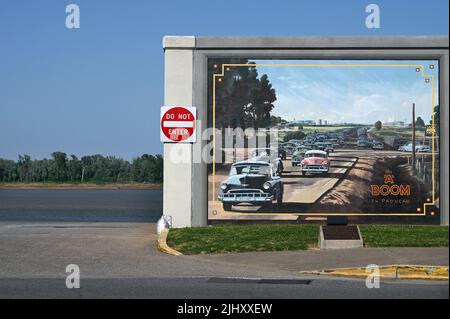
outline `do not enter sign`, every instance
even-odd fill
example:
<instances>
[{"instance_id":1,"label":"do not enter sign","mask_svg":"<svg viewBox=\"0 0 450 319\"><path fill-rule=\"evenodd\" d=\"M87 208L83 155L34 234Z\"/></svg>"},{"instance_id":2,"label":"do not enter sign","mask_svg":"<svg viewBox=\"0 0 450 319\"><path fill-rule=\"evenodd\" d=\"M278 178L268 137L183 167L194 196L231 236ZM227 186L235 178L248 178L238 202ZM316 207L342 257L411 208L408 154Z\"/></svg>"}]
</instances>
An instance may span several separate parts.
<instances>
[{"instance_id":1,"label":"do not enter sign","mask_svg":"<svg viewBox=\"0 0 450 319\"><path fill-rule=\"evenodd\" d=\"M196 114L196 107L185 107L178 106L174 107L161 107L161 142L195 142Z\"/></svg>"}]
</instances>

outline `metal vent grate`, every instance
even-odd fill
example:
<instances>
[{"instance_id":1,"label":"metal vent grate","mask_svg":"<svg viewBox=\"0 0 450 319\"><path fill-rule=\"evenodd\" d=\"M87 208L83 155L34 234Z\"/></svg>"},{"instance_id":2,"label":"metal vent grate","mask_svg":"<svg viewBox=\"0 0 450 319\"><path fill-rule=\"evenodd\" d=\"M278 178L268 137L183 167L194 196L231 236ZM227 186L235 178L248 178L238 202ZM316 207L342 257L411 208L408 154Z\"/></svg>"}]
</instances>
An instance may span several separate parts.
<instances>
[{"instance_id":1,"label":"metal vent grate","mask_svg":"<svg viewBox=\"0 0 450 319\"><path fill-rule=\"evenodd\" d=\"M240 284L240 283L245 284L253 283L254 284L279 284L300 285L309 285L312 280L296 279L263 279L241 278L229 278L217 277L213 277L208 280L209 283Z\"/></svg>"}]
</instances>

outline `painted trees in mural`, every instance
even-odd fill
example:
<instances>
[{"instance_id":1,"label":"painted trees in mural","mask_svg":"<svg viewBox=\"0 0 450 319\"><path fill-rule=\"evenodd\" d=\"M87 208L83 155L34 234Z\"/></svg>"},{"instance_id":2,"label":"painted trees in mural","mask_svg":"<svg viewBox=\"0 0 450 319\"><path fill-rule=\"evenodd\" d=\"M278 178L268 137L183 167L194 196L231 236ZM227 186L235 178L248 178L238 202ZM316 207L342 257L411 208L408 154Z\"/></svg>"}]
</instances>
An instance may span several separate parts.
<instances>
[{"instance_id":1,"label":"painted trees in mural","mask_svg":"<svg viewBox=\"0 0 450 319\"><path fill-rule=\"evenodd\" d=\"M382 129L382 122L380 121L376 121L374 125L376 130L379 131Z\"/></svg>"},{"instance_id":2,"label":"painted trees in mural","mask_svg":"<svg viewBox=\"0 0 450 319\"><path fill-rule=\"evenodd\" d=\"M216 90L216 128L223 128L229 127L234 128L239 127L243 129L250 127L257 128L268 127L271 123L271 112L274 107L273 102L277 101L275 91L266 74L259 77L256 67L249 63L249 67L232 67L226 68L223 76L216 82L216 86L221 88ZM238 59L232 63L247 63L247 60ZM214 65L218 68L216 63L210 66L210 70L214 72Z\"/></svg>"},{"instance_id":3,"label":"painted trees in mural","mask_svg":"<svg viewBox=\"0 0 450 319\"><path fill-rule=\"evenodd\" d=\"M419 116L420 117L417 117L416 123L416 127L421 128L425 127L425 123L423 119Z\"/></svg>"},{"instance_id":4,"label":"painted trees in mural","mask_svg":"<svg viewBox=\"0 0 450 319\"><path fill-rule=\"evenodd\" d=\"M268 79L268 75L264 74L260 78L257 84L252 93L252 104L250 110L248 110L250 122L249 125L257 128L266 127L270 125L271 116L271 112L274 107L273 102L276 102L276 97L275 90L272 85Z\"/></svg>"}]
</instances>

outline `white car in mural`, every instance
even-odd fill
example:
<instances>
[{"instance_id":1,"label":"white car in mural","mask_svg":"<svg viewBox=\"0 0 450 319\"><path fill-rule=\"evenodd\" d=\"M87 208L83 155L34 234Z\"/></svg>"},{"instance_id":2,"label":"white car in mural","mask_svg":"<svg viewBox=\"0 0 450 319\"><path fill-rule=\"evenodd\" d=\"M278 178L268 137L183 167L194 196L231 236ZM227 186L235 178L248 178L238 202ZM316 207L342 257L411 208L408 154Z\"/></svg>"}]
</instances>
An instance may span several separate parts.
<instances>
[{"instance_id":1,"label":"white car in mural","mask_svg":"<svg viewBox=\"0 0 450 319\"><path fill-rule=\"evenodd\" d=\"M287 156L291 156L295 149L298 145L295 143L286 142L281 144L280 143L281 147L285 150Z\"/></svg>"},{"instance_id":2,"label":"white car in mural","mask_svg":"<svg viewBox=\"0 0 450 319\"><path fill-rule=\"evenodd\" d=\"M257 148L252 151L251 158L252 161L257 161L270 163L272 165L276 175L280 176L282 174L284 167L283 168L283 163L279 155L278 151L270 148Z\"/></svg>"},{"instance_id":3,"label":"white car in mural","mask_svg":"<svg viewBox=\"0 0 450 319\"><path fill-rule=\"evenodd\" d=\"M422 152L426 153L431 152L431 150L430 146L421 144L416 144L415 147L416 152ZM410 143L400 146L398 150L404 152L412 152L412 143Z\"/></svg>"},{"instance_id":4,"label":"white car in mural","mask_svg":"<svg viewBox=\"0 0 450 319\"><path fill-rule=\"evenodd\" d=\"M431 152L431 147L428 145L418 145L420 146L416 147L416 151L418 152L429 153Z\"/></svg>"},{"instance_id":5,"label":"white car in mural","mask_svg":"<svg viewBox=\"0 0 450 319\"><path fill-rule=\"evenodd\" d=\"M375 141L372 144L372 149L375 150L383 150L384 148L384 144L383 142Z\"/></svg>"}]
</instances>

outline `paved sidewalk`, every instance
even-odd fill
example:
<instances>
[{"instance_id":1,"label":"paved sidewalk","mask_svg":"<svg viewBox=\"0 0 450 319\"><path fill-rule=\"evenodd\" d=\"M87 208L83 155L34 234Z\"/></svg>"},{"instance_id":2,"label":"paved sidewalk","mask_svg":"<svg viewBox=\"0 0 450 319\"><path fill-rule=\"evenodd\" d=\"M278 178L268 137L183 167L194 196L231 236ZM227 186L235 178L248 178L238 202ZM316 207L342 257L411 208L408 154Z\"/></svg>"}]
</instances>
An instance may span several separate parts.
<instances>
[{"instance_id":1,"label":"paved sidewalk","mask_svg":"<svg viewBox=\"0 0 450 319\"><path fill-rule=\"evenodd\" d=\"M65 269L68 264L78 264L83 278L160 278L220 276L265 277L283 278L297 276L297 273L269 268L260 268L241 266L237 267L233 264L213 260L209 261L199 259L195 256L173 256L162 253L156 249L156 225L143 223L63 222L0 222L0 279L11 278L60 278L62 283L67 275Z\"/></svg>"},{"instance_id":2,"label":"paved sidewalk","mask_svg":"<svg viewBox=\"0 0 450 319\"><path fill-rule=\"evenodd\" d=\"M316 270L335 268L354 267L364 267L370 264L386 265L397 264L449 266L449 251L448 247L438 247L436 248L371 248L332 250L289 251L275 252L257 252L225 254L205 255L197 255L192 257L206 261L224 262L242 266L268 269L269 268L285 271L293 271Z\"/></svg>"}]
</instances>

